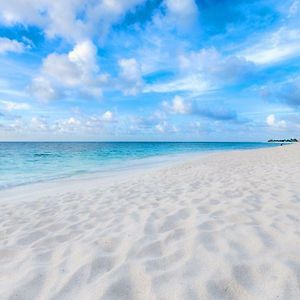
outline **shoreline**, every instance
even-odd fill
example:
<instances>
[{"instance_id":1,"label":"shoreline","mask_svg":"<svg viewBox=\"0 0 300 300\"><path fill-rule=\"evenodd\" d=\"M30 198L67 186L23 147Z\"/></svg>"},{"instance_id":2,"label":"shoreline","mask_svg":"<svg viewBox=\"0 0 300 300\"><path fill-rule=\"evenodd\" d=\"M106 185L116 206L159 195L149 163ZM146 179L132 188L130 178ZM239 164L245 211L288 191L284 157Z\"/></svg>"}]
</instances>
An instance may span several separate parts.
<instances>
[{"instance_id":1,"label":"shoreline","mask_svg":"<svg viewBox=\"0 0 300 300\"><path fill-rule=\"evenodd\" d=\"M102 156L98 154L96 149L105 149L105 144L92 143L99 146L87 147L87 151L83 151L85 148L82 143L53 143L54 146L46 146L41 142L39 147L34 143L25 143L25 147L6 146L0 143L0 154L4 155L4 159L1 163L2 172L0 178L0 190L7 189L30 184L63 180L70 178L100 177L109 176L125 170L146 169L158 166L168 165L174 161L183 160L187 157L193 157L199 155L237 150L256 149L263 147L275 147L269 143L200 143L177 143L181 146L171 146L175 143L164 143L169 146L164 148L163 143L153 143L154 151L151 151L151 143L145 148L138 146L134 146L131 150L131 143L123 143L120 152L116 152L120 143L114 143L107 148L112 150L112 155L108 154L110 150L105 150ZM106 161L103 160L108 155ZM219 144L222 146L215 146ZM139 143L133 143L135 145Z\"/></svg>"},{"instance_id":2,"label":"shoreline","mask_svg":"<svg viewBox=\"0 0 300 300\"><path fill-rule=\"evenodd\" d=\"M103 180L107 181L106 177L121 178L127 174L132 174L132 172L142 173L154 170L158 170L166 167L173 166L179 163L178 160L182 160L179 164L192 160L212 155L226 153L236 151L247 151L263 149L269 149L274 147L264 147L266 148L248 149L235 149L199 151L180 153L168 154L164 154L150 157L140 158L129 160L125 164L120 167L113 166L97 171L87 171L82 174L74 175L67 175L62 177L49 179L44 179L37 181L15 184L0 188L0 197L2 192L17 189L26 189L31 187L34 188L40 186L38 185L58 184L62 183L69 184L75 181L98 180Z\"/></svg>"},{"instance_id":3,"label":"shoreline","mask_svg":"<svg viewBox=\"0 0 300 300\"><path fill-rule=\"evenodd\" d=\"M300 295L300 185L300 145L295 144L280 147L246 150L237 150L211 154L151 170L135 170L133 174L102 180L98 178L24 186L0 192L2 217L0 223L0 299L9 299L202 299L299 299Z\"/></svg>"},{"instance_id":4,"label":"shoreline","mask_svg":"<svg viewBox=\"0 0 300 300\"><path fill-rule=\"evenodd\" d=\"M62 188L68 190L74 188L74 184L78 184L83 183L89 185L95 185L102 186L116 181L126 181L128 177L135 178L142 175L165 170L173 167L177 167L187 163L199 162L197 161L211 156L220 155L228 153L237 153L247 151L252 151L272 149L273 147L267 148L249 149L244 149L224 150L216 151L198 152L164 155L141 159L136 159L136 161L142 160L144 162L132 168L133 165L129 165L128 168L123 167L120 169L113 169L99 172L97 171L79 175L69 176L36 182L26 183L3 188L0 189L0 197L4 196L15 197L14 193L17 192L22 195L27 192L31 193L39 189L44 190L52 190L56 188ZM171 157L171 159L164 159L163 162L153 162L164 157ZM153 161L149 165L144 161ZM180 162L176 161L177 158L183 159ZM285 146L289 146L292 144L287 144ZM21 198L22 196L15 196Z\"/></svg>"},{"instance_id":5,"label":"shoreline","mask_svg":"<svg viewBox=\"0 0 300 300\"><path fill-rule=\"evenodd\" d=\"M197 158L226 151L210 151L206 152L196 152L176 154L167 154L144 158L130 160L128 164L125 164L120 167L116 167L104 169L99 171L88 171L83 174L73 175L67 175L59 178L47 179L39 181L31 182L4 187L0 188L0 192L5 191L21 188L31 187L35 187L39 185L56 184L64 183L69 184L73 182L93 180L107 180L107 177L114 178L123 178L126 174L134 172L141 173L150 171L154 170L158 170L165 167L174 165L178 164L177 160L180 159L184 161L192 159L188 156L191 156Z\"/></svg>"}]
</instances>

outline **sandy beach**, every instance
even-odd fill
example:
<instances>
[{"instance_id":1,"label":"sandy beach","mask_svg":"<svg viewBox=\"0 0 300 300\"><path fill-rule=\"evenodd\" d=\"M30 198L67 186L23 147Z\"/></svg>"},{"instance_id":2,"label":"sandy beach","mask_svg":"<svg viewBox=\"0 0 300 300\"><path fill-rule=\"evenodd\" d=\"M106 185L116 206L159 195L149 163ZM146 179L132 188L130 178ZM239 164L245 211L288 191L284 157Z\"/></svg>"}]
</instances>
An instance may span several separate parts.
<instances>
[{"instance_id":1,"label":"sandy beach","mask_svg":"<svg viewBox=\"0 0 300 300\"><path fill-rule=\"evenodd\" d=\"M30 185L0 191L0 299L173 299L300 299L300 145L295 144L282 147L212 154L154 170L136 171L107 179L71 180Z\"/></svg>"}]
</instances>

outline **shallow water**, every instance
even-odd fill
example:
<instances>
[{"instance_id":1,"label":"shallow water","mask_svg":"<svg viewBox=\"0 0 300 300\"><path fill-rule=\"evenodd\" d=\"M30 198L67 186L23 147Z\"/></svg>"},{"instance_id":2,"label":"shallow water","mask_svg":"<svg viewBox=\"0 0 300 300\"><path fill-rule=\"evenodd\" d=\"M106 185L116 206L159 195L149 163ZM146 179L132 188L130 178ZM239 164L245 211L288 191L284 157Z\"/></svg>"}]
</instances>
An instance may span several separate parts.
<instances>
[{"instance_id":1,"label":"shallow water","mask_svg":"<svg viewBox=\"0 0 300 300\"><path fill-rule=\"evenodd\" d=\"M252 149L277 146L273 144L264 143L226 142L118 142L0 142L0 189L35 182L44 181L98 172L128 168L138 165L158 163L175 157L180 154L195 153L207 153L217 151Z\"/></svg>"}]
</instances>

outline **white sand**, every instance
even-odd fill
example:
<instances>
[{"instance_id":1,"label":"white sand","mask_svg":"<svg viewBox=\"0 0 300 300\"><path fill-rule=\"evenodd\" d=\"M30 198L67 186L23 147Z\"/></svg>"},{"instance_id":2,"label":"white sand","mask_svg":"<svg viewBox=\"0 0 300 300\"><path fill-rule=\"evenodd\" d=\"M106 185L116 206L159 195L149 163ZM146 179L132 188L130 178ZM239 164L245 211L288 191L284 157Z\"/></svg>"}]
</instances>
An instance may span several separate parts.
<instances>
[{"instance_id":1,"label":"white sand","mask_svg":"<svg viewBox=\"0 0 300 300\"><path fill-rule=\"evenodd\" d=\"M182 299L300 299L300 144L276 148L215 154L178 165L158 170L148 170L145 175L138 172L130 176L115 177L105 181L99 179L31 185L0 192L0 299Z\"/></svg>"}]
</instances>

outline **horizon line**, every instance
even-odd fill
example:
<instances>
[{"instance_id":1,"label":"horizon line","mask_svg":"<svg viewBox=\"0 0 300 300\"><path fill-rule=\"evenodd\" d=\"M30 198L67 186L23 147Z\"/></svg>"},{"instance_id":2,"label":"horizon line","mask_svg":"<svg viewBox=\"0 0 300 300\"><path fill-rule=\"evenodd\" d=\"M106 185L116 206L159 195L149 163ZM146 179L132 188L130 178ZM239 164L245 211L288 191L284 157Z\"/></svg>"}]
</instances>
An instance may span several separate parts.
<instances>
[{"instance_id":1,"label":"horizon line","mask_svg":"<svg viewBox=\"0 0 300 300\"><path fill-rule=\"evenodd\" d=\"M186 140L188 141L182 140L175 141L161 140L127 140L129 141L123 140L112 140L114 141L108 140L56 140L0 140L0 143L23 143L21 142L28 143L60 143L58 142L65 143L238 143L236 142L243 143L268 143L268 140L260 141L240 141L236 140L236 141L232 140L224 141L208 141L202 140L204 141L198 140L199 141L191 140Z\"/></svg>"}]
</instances>

